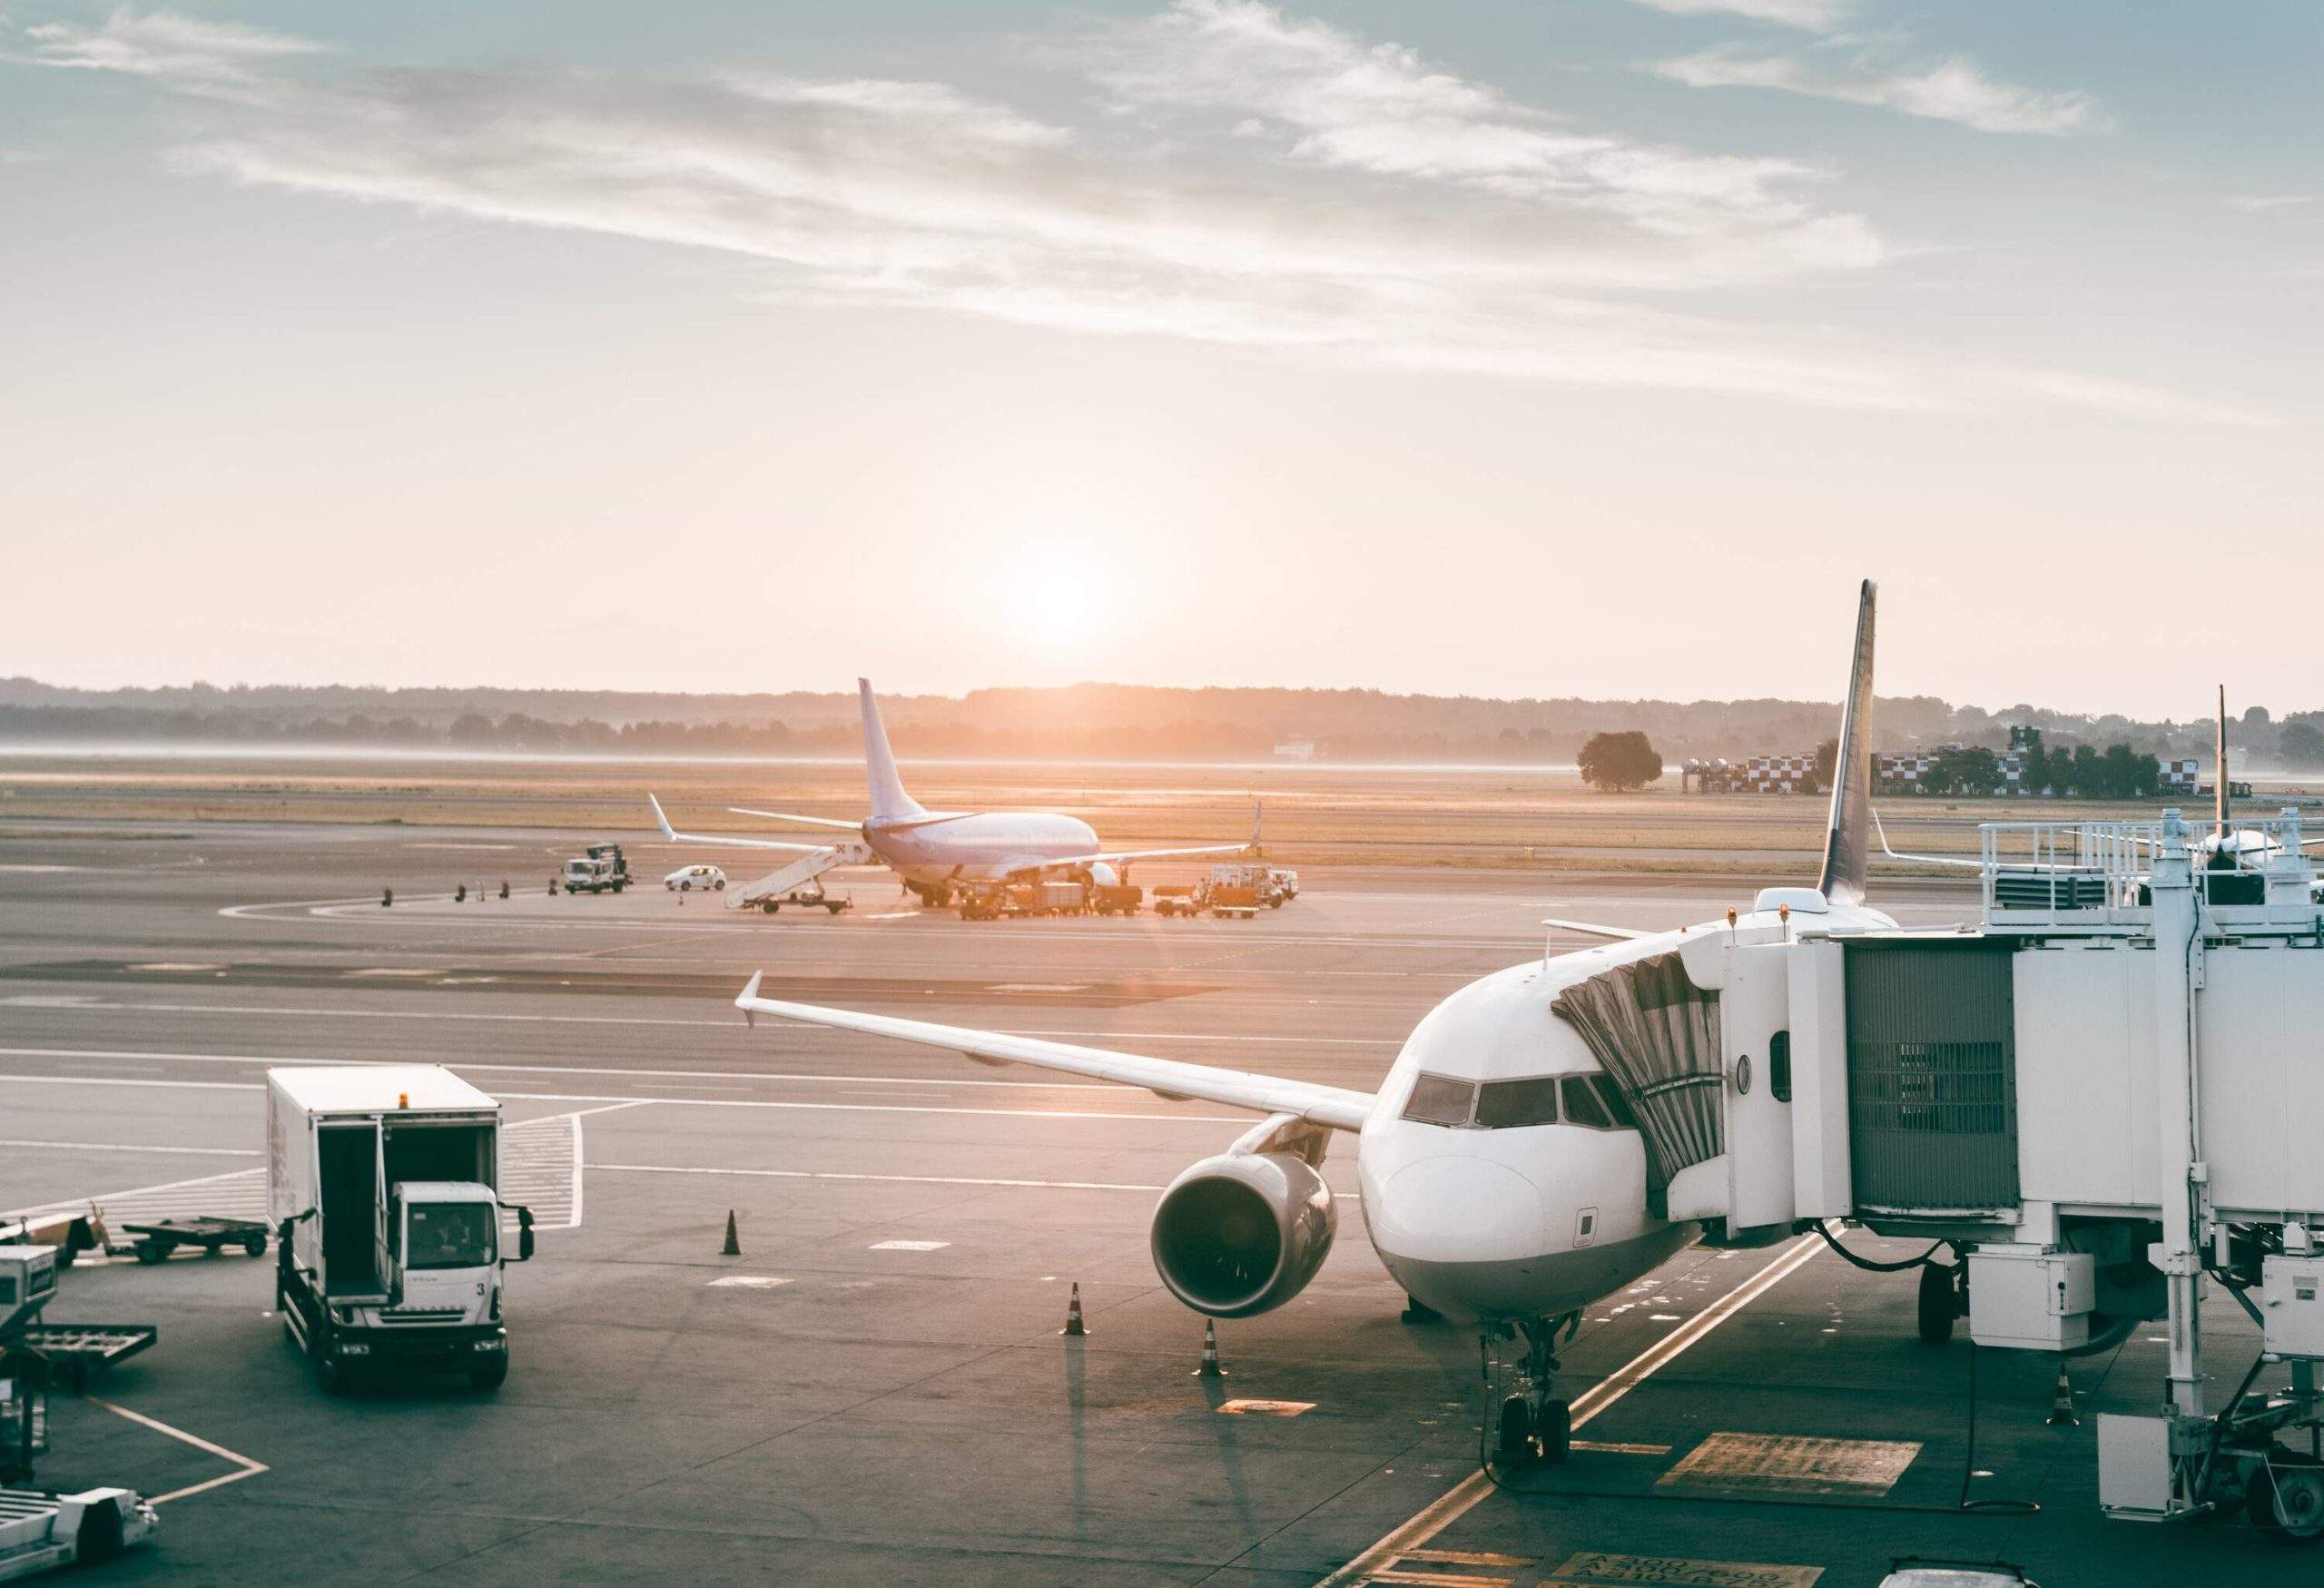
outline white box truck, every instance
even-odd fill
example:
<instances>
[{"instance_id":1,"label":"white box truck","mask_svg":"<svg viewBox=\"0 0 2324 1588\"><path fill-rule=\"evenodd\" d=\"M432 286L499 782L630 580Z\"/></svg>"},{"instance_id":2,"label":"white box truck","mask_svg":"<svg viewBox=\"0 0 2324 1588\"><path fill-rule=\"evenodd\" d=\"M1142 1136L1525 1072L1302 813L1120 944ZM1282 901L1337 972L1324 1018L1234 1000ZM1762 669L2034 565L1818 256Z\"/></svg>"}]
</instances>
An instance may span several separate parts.
<instances>
[{"instance_id":1,"label":"white box truck","mask_svg":"<svg viewBox=\"0 0 2324 1588\"><path fill-rule=\"evenodd\" d=\"M503 1268L533 1255L532 1215L498 1198L500 1105L439 1065L273 1068L268 1071L269 1216L278 1234L277 1304L286 1328L309 1356L326 1392L343 1394L357 1368L463 1372L480 1391L497 1387L507 1373L507 1340L502 1308ZM516 1214L519 1241L513 1259L501 1249L503 1210Z\"/></svg>"}]
</instances>

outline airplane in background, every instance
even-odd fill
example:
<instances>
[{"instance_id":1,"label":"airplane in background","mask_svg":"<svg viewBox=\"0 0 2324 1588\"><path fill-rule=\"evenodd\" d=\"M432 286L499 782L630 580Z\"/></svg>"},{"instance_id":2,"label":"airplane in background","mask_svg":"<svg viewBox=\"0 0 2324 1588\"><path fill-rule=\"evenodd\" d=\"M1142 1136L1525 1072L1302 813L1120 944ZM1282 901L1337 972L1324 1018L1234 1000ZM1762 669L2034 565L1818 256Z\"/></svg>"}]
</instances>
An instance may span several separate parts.
<instances>
[{"instance_id":1,"label":"airplane in background","mask_svg":"<svg viewBox=\"0 0 2324 1588\"><path fill-rule=\"evenodd\" d=\"M1720 1107L1718 1074L1677 1067L1643 1087L1629 1043L1608 1041L1626 1013L1634 1029L1678 1030L1718 1060L1717 993L1693 985L1679 951L1713 933L1778 934L1793 922L1835 930L1894 928L1891 918L1863 904L1867 861L1875 587L1863 584L1821 874L1814 888L1766 888L1747 915L1651 935L1569 922L1615 942L1511 967L1456 991L1419 1021L1375 1090L1367 1091L1089 1047L763 998L755 974L734 1001L749 1021L763 1015L948 1049L986 1064L1021 1063L1248 1110L1265 1117L1222 1153L1193 1164L1166 1189L1152 1218L1150 1252L1164 1284L1190 1308L1217 1318L1254 1316L1289 1302L1315 1275L1334 1240L1338 1209L1318 1169L1334 1133L1353 1134L1365 1230L1381 1260L1417 1305L1476 1327L1489 1361L1508 1351L1489 1420L1502 1460L1562 1460L1570 1445L1571 1409L1555 1392L1556 1346L1578 1327L1583 1308L1634 1282L1706 1231L1704 1219L1667 1215L1686 1206L1677 1176L1725 1162L1670 1152L1667 1144ZM1718 1229L1737 1245L1768 1237Z\"/></svg>"},{"instance_id":2,"label":"airplane in background","mask_svg":"<svg viewBox=\"0 0 2324 1588\"><path fill-rule=\"evenodd\" d=\"M955 897L1049 876L1084 877L1099 883L1114 883L1123 868L1135 862L1248 854L1260 844L1260 817L1255 810L1251 838L1240 843L1142 850L1104 850L1093 828L1078 818L1051 813L950 813L927 811L905 791L868 680L858 679L871 813L860 822L739 808L732 813L847 833L855 836L818 845L753 837L683 833L675 831L655 795L648 800L665 841L793 853L799 860L731 895L731 902L745 907L806 884L838 865L879 863L891 869L930 908L946 908Z\"/></svg>"},{"instance_id":3,"label":"airplane in background","mask_svg":"<svg viewBox=\"0 0 2324 1588\"><path fill-rule=\"evenodd\" d=\"M2266 830L2235 826L2231 808L2232 787L2227 733L2228 720L2223 684L2218 686L2215 724L2215 766L2212 831L2191 846L2198 867L2206 876L2205 897L2213 903L2256 902L2264 894L2261 875L2285 846ZM1876 810L1873 820L1884 854L1887 859L1983 872L1984 860L1955 856L1901 853L1891 848ZM2037 860L2006 862L2008 871L2023 873L2068 873L2085 869L2078 863ZM2310 885L2314 902L2324 904L2324 877ZM2324 846L2324 836L2302 840L2302 850ZM2138 884L2142 896L2145 885L2142 873Z\"/></svg>"}]
</instances>

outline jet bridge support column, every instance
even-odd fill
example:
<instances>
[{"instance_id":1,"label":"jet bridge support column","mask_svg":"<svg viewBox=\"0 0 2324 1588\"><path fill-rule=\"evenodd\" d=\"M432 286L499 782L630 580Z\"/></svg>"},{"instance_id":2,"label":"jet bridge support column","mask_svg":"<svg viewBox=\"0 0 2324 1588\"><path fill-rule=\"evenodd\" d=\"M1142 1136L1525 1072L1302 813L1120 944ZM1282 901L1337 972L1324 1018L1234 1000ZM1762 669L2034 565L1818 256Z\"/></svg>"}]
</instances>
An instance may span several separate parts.
<instances>
[{"instance_id":1,"label":"jet bridge support column","mask_svg":"<svg viewBox=\"0 0 2324 1588\"><path fill-rule=\"evenodd\" d=\"M2195 1158L2193 1003L2201 947L2199 911L2184 824L2176 808L2163 813L2162 842L2150 879L2154 941L2155 1013L2162 1187L2160 1204L2162 1238L2150 1256L2166 1278L2169 1329L2168 1386L2171 1407L2181 1417L2204 1415L2200 1317L2202 1280L2200 1255L2203 1167Z\"/></svg>"}]
</instances>

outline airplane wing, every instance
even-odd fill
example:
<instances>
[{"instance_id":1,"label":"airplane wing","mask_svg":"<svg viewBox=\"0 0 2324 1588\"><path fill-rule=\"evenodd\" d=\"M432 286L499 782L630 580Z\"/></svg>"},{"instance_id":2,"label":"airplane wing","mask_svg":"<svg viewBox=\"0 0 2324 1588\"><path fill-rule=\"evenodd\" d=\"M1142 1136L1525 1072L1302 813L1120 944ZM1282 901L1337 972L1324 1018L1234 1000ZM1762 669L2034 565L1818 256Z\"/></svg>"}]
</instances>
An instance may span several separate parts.
<instances>
[{"instance_id":1,"label":"airplane wing","mask_svg":"<svg viewBox=\"0 0 2324 1588\"><path fill-rule=\"evenodd\" d=\"M1566 930L1590 935L1617 940L1631 940L1661 934L1643 931L1561 918L1546 918L1541 922L1543 926Z\"/></svg>"},{"instance_id":2,"label":"airplane wing","mask_svg":"<svg viewBox=\"0 0 2324 1588\"><path fill-rule=\"evenodd\" d=\"M1338 1130L1360 1130L1374 1102L1374 1094L1319 1084L1025 1037L760 998L761 973L754 973L734 1002L749 1021L758 1014L883 1037L957 1051L983 1062L1019 1063L1144 1089L1174 1100L1199 1100L1266 1114L1286 1114Z\"/></svg>"},{"instance_id":3,"label":"airplane wing","mask_svg":"<svg viewBox=\"0 0 2324 1588\"><path fill-rule=\"evenodd\" d=\"M665 841L803 853L820 851L831 846L824 844L795 843L728 835L710 835L681 833L675 831L655 797L649 793L649 800L657 824Z\"/></svg>"},{"instance_id":4,"label":"airplane wing","mask_svg":"<svg viewBox=\"0 0 2324 1588\"><path fill-rule=\"evenodd\" d=\"M1230 844L1134 851L1097 852L1086 854L1045 860L1029 864L1023 869L1028 872L1100 863L1118 864L1137 861L1220 855L1237 855L1246 853L1251 846L1246 843Z\"/></svg>"},{"instance_id":5,"label":"airplane wing","mask_svg":"<svg viewBox=\"0 0 2324 1588\"><path fill-rule=\"evenodd\" d=\"M1119 864L1137 861L1249 853L1257 850L1262 836L1263 810L1255 804L1253 829L1249 839L1240 843L1134 851L1100 852L1045 861L1024 868L1029 871L1102 863Z\"/></svg>"},{"instance_id":6,"label":"airplane wing","mask_svg":"<svg viewBox=\"0 0 2324 1588\"><path fill-rule=\"evenodd\" d=\"M1897 853L1890 846L1876 811L1871 812L1874 826L1878 835L1884 854L1887 859L1982 871L1984 864L1982 860L1955 856L1937 856Z\"/></svg>"},{"instance_id":7,"label":"airplane wing","mask_svg":"<svg viewBox=\"0 0 2324 1588\"><path fill-rule=\"evenodd\" d=\"M862 825L859 822L817 817L794 814L772 812L729 806L728 813L749 815L788 823L861 833Z\"/></svg>"}]
</instances>

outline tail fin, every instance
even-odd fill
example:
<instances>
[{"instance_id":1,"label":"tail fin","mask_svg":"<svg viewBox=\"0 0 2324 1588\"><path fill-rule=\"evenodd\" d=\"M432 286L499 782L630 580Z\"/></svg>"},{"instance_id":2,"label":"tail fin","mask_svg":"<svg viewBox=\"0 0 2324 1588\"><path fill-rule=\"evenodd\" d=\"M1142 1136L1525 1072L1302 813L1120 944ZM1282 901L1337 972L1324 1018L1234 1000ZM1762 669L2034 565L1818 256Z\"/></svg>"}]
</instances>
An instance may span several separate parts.
<instances>
[{"instance_id":1,"label":"tail fin","mask_svg":"<svg viewBox=\"0 0 2324 1588\"><path fill-rule=\"evenodd\" d=\"M868 679L859 678L859 684L870 805L869 824L925 815L927 812L903 790L888 738Z\"/></svg>"},{"instance_id":2,"label":"tail fin","mask_svg":"<svg viewBox=\"0 0 2324 1588\"><path fill-rule=\"evenodd\" d=\"M1871 746L1876 586L1868 578L1862 583L1850 679L1837 745L1826 852L1817 887L1827 899L1842 906L1860 903L1865 897L1867 869L1872 763Z\"/></svg>"},{"instance_id":3,"label":"tail fin","mask_svg":"<svg viewBox=\"0 0 2324 1588\"><path fill-rule=\"evenodd\" d=\"M2219 686L2215 748L2214 834L2218 840L2226 841L2230 829L2230 775L2227 739L2227 712L2223 684Z\"/></svg>"}]
</instances>

